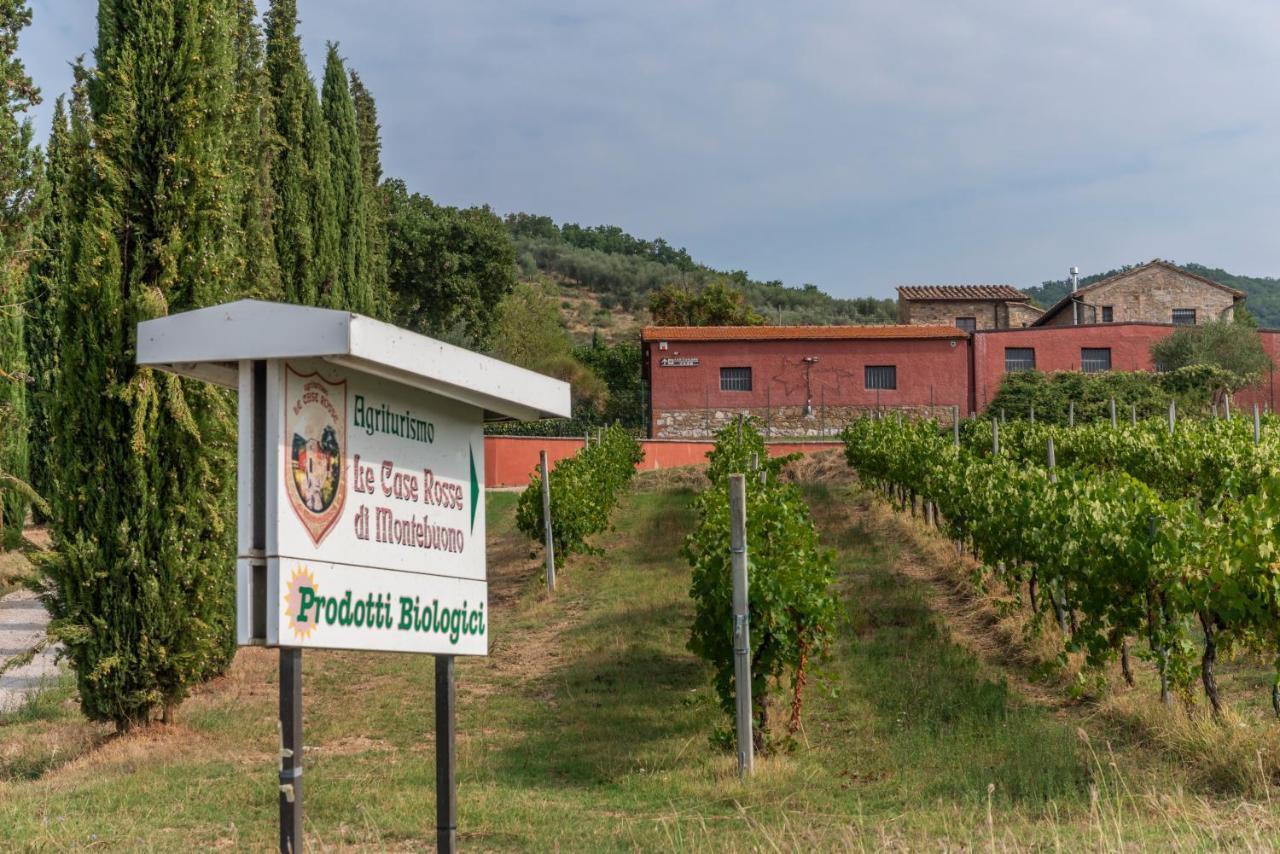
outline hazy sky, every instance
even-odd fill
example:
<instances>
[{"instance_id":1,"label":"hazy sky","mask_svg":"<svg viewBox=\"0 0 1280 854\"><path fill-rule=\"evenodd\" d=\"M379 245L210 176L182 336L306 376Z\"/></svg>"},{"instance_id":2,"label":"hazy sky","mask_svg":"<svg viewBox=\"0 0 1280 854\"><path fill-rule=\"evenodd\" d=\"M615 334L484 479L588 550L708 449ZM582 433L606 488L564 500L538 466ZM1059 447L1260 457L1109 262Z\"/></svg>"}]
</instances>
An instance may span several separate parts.
<instances>
[{"instance_id":1,"label":"hazy sky","mask_svg":"<svg viewBox=\"0 0 1280 854\"><path fill-rule=\"evenodd\" d=\"M1183 0L802 2L652 0L604 4L532 0L299 0L304 46L318 78L326 39L334 39L377 97L383 127L385 170L442 203L534 212L584 224L614 223L639 236L662 236L715 267L746 269L756 278L813 283L837 295L891 296L894 284L999 282L1024 286L1063 276L1072 263L1087 273L1158 257L1217 265L1239 273L1280 275L1280 2L1259 0L1218 3ZM37 118L43 135L53 97L70 85L69 59L93 51L94 0L32 0L35 24L22 35L21 52L47 99Z\"/></svg>"}]
</instances>

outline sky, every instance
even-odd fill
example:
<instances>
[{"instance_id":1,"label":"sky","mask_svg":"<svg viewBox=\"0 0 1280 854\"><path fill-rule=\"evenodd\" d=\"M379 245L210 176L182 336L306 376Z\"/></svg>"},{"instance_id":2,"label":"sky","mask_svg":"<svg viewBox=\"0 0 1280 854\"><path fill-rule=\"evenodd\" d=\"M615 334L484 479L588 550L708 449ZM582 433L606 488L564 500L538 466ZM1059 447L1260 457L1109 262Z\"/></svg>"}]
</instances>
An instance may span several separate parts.
<instances>
[{"instance_id":1,"label":"sky","mask_svg":"<svg viewBox=\"0 0 1280 854\"><path fill-rule=\"evenodd\" d=\"M663 237L709 265L797 285L810 282L835 295L891 297L896 284L1007 283L1022 287L1064 277L1072 264L1086 274L1158 258L1207 264L1250 275L1280 275L1280 50L1280 4L1270 0L1096 0L893 0L796 3L686 0L598 3L551 0L299 0L300 29L313 76L320 78L326 40L334 40L377 98L383 132L385 172L441 203L544 214L560 222L618 225L638 237ZM54 96L70 87L72 58L93 53L96 1L31 0L35 23L21 35L20 53L47 99L36 115L38 133L45 135Z\"/></svg>"}]
</instances>

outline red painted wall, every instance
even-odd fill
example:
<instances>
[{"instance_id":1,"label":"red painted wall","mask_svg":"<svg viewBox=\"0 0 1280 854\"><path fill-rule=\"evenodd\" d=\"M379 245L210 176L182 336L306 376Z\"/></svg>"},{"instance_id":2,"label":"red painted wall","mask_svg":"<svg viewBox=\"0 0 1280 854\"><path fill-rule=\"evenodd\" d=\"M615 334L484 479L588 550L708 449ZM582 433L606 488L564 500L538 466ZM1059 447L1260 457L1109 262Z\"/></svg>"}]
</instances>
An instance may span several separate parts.
<instances>
[{"instance_id":1,"label":"red painted wall","mask_svg":"<svg viewBox=\"0 0 1280 854\"><path fill-rule=\"evenodd\" d=\"M1280 364L1280 330L1260 330L1260 336L1264 349L1271 358L1272 367L1254 387L1240 391L1233 401L1243 410L1250 410L1255 402L1263 411L1276 412L1280 388L1276 384L1280 380L1277 376L1276 365Z\"/></svg>"},{"instance_id":2,"label":"red painted wall","mask_svg":"<svg viewBox=\"0 0 1280 854\"><path fill-rule=\"evenodd\" d=\"M661 351L656 341L646 343L648 357L647 376L651 378L652 400L651 433L660 412L709 408L725 410L803 405L811 394L813 406L876 406L876 390L866 390L864 368L869 365L895 365L897 369L897 390L880 390L879 402L883 407L928 406L931 402L938 407L959 406L964 412L968 405L968 352L964 339L877 339L746 341L670 341L668 350ZM720 391L719 372L721 367L752 367L753 387L751 392ZM697 358L700 364L689 367L660 367L662 358ZM804 358L817 356L818 362L812 366L807 385Z\"/></svg>"},{"instance_id":3,"label":"red painted wall","mask_svg":"<svg viewBox=\"0 0 1280 854\"><path fill-rule=\"evenodd\" d=\"M974 361L974 400L978 410L984 409L995 395L1005 372L1005 351L1006 347L1035 348L1035 369L1042 371L1080 370L1081 348L1110 348L1112 371L1154 370L1150 354L1151 344L1171 334L1173 327L1169 325L1138 323L1107 324L982 331L973 335Z\"/></svg>"},{"instance_id":4,"label":"red painted wall","mask_svg":"<svg viewBox=\"0 0 1280 854\"><path fill-rule=\"evenodd\" d=\"M546 449L553 469L557 461L574 455L583 445L583 439L498 436L486 436L485 441L485 483L487 487L527 486L531 475L539 465L540 451ZM642 440L641 445L646 457L637 466L637 470L657 469L704 463L714 443L672 440ZM809 453L843 447L840 442L799 442L795 443L768 443L769 455L774 457L795 452Z\"/></svg>"}]
</instances>

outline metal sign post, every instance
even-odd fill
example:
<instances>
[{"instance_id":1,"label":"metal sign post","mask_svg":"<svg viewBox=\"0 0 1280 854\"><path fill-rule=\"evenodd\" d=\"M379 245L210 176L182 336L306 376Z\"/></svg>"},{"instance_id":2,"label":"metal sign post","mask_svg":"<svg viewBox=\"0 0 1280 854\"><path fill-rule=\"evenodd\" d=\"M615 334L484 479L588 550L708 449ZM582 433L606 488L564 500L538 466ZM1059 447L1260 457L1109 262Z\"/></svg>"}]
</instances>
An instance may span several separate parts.
<instances>
[{"instance_id":1,"label":"metal sign post","mask_svg":"<svg viewBox=\"0 0 1280 854\"><path fill-rule=\"evenodd\" d=\"M729 494L731 525L731 562L733 597L733 635L735 666L737 756L739 777L753 775L754 754L752 724L752 692L750 656L748 584L748 566L746 546L746 496L744 474L730 474L729 479Z\"/></svg>"},{"instance_id":2,"label":"metal sign post","mask_svg":"<svg viewBox=\"0 0 1280 854\"><path fill-rule=\"evenodd\" d=\"M145 321L137 327L137 364L239 390L236 642L279 649L279 748L277 775L280 851L293 854L304 850L302 665L304 648L393 651L436 655L438 842L441 851L454 850L456 829L454 657L488 654L483 425L486 420L566 417L571 413L568 384L350 312L246 300Z\"/></svg>"}]
</instances>

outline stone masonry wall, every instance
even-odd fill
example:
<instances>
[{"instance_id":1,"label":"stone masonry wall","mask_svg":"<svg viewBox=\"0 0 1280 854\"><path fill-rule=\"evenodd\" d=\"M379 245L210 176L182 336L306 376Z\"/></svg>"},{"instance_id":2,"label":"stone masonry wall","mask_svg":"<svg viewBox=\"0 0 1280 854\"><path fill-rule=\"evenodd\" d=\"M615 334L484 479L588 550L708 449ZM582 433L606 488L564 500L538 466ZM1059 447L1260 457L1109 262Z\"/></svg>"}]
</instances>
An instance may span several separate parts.
<instances>
[{"instance_id":1,"label":"stone masonry wall","mask_svg":"<svg viewBox=\"0 0 1280 854\"><path fill-rule=\"evenodd\" d=\"M1171 323L1173 309L1195 309L1198 325L1216 319L1232 319L1234 300L1232 294L1192 277L1162 266L1153 266L1122 277L1087 292L1083 296L1080 323L1102 323L1101 307L1112 306L1113 322L1133 321ZM1072 306L1068 305L1045 325L1068 326L1073 324Z\"/></svg>"},{"instance_id":2,"label":"stone masonry wall","mask_svg":"<svg viewBox=\"0 0 1280 854\"><path fill-rule=\"evenodd\" d=\"M932 301L922 300L901 300L903 322L915 325L955 325L957 317L975 317L977 329L1007 328L1009 321L1009 307L1004 301L969 301L947 300Z\"/></svg>"},{"instance_id":3,"label":"stone masonry wall","mask_svg":"<svg viewBox=\"0 0 1280 854\"><path fill-rule=\"evenodd\" d=\"M857 418L872 415L877 411L875 406L814 406L812 414L806 414L803 406L781 406L770 409L759 408L741 409L721 408L661 411L657 413L654 439L704 439L713 436L716 431L737 421L740 414L756 420L765 438L836 437L847 423ZM916 419L935 417L944 427L952 424L952 408L944 406L931 407L926 406L882 407L879 411L885 415L900 413L905 417Z\"/></svg>"}]
</instances>

